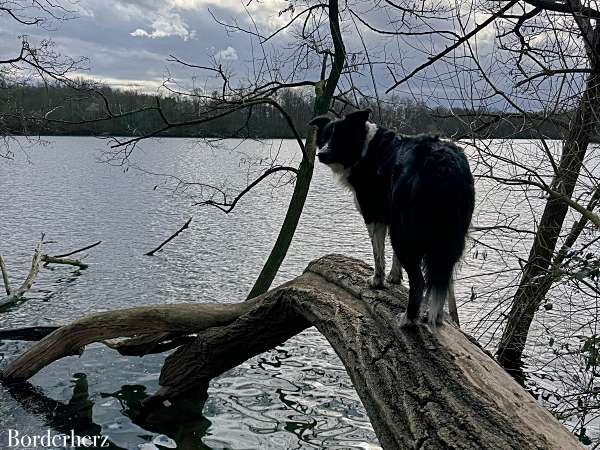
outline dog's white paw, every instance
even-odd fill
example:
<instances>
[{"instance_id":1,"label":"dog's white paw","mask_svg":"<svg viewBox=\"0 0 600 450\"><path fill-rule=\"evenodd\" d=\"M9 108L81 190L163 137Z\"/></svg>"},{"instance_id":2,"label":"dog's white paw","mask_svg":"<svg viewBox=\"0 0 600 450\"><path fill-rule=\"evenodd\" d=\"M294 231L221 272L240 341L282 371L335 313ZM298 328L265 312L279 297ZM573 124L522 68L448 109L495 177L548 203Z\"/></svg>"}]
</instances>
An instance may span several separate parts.
<instances>
[{"instance_id":1,"label":"dog's white paw","mask_svg":"<svg viewBox=\"0 0 600 450\"><path fill-rule=\"evenodd\" d=\"M369 286L374 289L383 289L384 287L384 280L383 276L379 276L375 275L369 278Z\"/></svg>"},{"instance_id":2,"label":"dog's white paw","mask_svg":"<svg viewBox=\"0 0 600 450\"><path fill-rule=\"evenodd\" d=\"M391 284L400 284L402 281L402 276L401 272L399 273L390 272L387 276L386 279L387 282Z\"/></svg>"},{"instance_id":3,"label":"dog's white paw","mask_svg":"<svg viewBox=\"0 0 600 450\"><path fill-rule=\"evenodd\" d=\"M437 311L433 311L433 313L430 309L427 320L428 325L434 329L444 324L444 322L447 318L445 311L441 310Z\"/></svg>"}]
</instances>

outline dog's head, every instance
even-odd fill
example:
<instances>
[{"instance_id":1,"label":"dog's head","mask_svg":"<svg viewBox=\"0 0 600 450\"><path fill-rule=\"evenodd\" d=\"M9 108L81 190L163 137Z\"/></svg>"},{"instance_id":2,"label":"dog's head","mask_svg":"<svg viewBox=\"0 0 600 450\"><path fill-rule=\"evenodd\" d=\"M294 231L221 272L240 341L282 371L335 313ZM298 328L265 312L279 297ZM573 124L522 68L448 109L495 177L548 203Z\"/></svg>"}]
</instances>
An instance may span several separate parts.
<instances>
[{"instance_id":1,"label":"dog's head","mask_svg":"<svg viewBox=\"0 0 600 450\"><path fill-rule=\"evenodd\" d=\"M367 122L371 111L367 109L365 110L360 110L347 114L344 118L333 120L326 116L320 116L316 117L309 122L309 125L317 127L317 135L316 142L319 150L317 154L320 162L329 166L335 171L341 171L349 168L353 166L361 159L367 134Z\"/></svg>"}]
</instances>

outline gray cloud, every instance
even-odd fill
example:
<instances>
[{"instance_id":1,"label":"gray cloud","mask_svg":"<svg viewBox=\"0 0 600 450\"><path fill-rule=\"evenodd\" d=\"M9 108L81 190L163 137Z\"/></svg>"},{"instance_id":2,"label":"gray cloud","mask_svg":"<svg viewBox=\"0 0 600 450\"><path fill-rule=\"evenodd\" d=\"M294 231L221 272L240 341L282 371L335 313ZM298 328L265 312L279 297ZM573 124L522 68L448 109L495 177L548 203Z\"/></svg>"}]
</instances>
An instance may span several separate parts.
<instances>
[{"instance_id":1,"label":"gray cloud","mask_svg":"<svg viewBox=\"0 0 600 450\"><path fill-rule=\"evenodd\" d=\"M61 53L75 57L87 56L90 62L89 70L80 74L119 87L134 87L154 92L166 77L183 87L214 89L221 81L218 77L168 62L169 54L198 65L209 66L215 61L222 63L238 82L254 78L259 70L265 70L264 66L252 62L263 55L257 39L240 32L227 32L211 18L208 8L222 21L252 27L242 2L235 0L84 0L79 0L79 18L59 23L54 31L37 28L25 28L0 17L0 57L12 55L18 48L18 35L28 32L34 40L52 37ZM393 83L386 61L396 64L393 70L399 78L425 60L427 51L444 48L452 39L438 36L399 39L374 33L347 18L343 24L345 44L348 52L363 52L363 42L355 29L360 29L373 63L373 77L380 94ZM445 77L446 82L432 81L444 78L443 73L452 69L440 62L395 92L427 101L431 100L457 97L462 84L474 87L474 82L465 83L466 75ZM294 36L290 27L267 44L266 53L275 58L267 69L283 78L292 71L293 66L305 67L310 78L315 78L320 66L320 59L308 60L299 54L295 60L286 53ZM278 25L286 22L293 13L277 14L288 3L280 0L264 0L259 3L252 1L250 13L266 35ZM378 28L389 29L389 17L365 6L365 11L360 11L360 16ZM374 92L370 70L365 67L353 75L353 82L365 90ZM439 29L452 29L456 24L439 22Z\"/></svg>"},{"instance_id":2,"label":"gray cloud","mask_svg":"<svg viewBox=\"0 0 600 450\"><path fill-rule=\"evenodd\" d=\"M223 60L227 61L238 60L238 55L236 49L230 46L226 48L221 50L214 55L216 60Z\"/></svg>"},{"instance_id":3,"label":"gray cloud","mask_svg":"<svg viewBox=\"0 0 600 450\"><path fill-rule=\"evenodd\" d=\"M52 38L61 54L73 56L85 56L89 58L89 70L80 74L121 87L128 86L152 90L159 86L165 77L170 76L182 82L193 77L191 71L166 62L171 54L198 65L210 65L217 49L237 49L223 54L229 65L238 63L234 55L247 54L248 42L238 35L227 36L222 27L216 24L207 12L206 5L184 10L164 9L165 2L150 0L135 1L111 0L100 2L88 0L81 0L81 10L78 18L57 24L56 29L51 31L40 28L21 26L0 16L0 57L13 56L18 50L20 41L17 36L27 33L32 41ZM215 11L229 17L233 12L216 7ZM186 2L178 0L182 5Z\"/></svg>"}]
</instances>

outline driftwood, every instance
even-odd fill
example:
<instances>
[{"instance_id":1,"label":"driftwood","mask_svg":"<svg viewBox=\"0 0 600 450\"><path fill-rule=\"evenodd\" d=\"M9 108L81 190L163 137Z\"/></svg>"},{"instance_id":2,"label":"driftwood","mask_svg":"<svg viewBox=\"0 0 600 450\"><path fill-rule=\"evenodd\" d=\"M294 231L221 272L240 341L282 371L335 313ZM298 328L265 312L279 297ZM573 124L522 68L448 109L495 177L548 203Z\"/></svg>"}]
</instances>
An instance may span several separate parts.
<instances>
[{"instance_id":1,"label":"driftwood","mask_svg":"<svg viewBox=\"0 0 600 450\"><path fill-rule=\"evenodd\" d=\"M2 299L0 297L0 306L2 306L13 303L23 296L24 293L31 288L39 271L43 255L41 251L43 236L34 252L31 265L31 268L23 283L17 288L13 290L10 286L8 275L4 262L0 267L5 285L7 296Z\"/></svg>"},{"instance_id":2,"label":"driftwood","mask_svg":"<svg viewBox=\"0 0 600 450\"><path fill-rule=\"evenodd\" d=\"M62 255L51 256L42 252L42 248L44 235L42 237L36 248L32 259L31 268L24 282L17 288L13 290L10 286L8 274L2 257L0 255L0 269L5 289L7 295L3 298L0 298L0 307L17 302L33 285L43 262L44 265L53 264L62 264L75 266L86 269L88 265L77 259L65 258L65 257L94 247L100 244L101 240L95 243Z\"/></svg>"},{"instance_id":3,"label":"driftwood","mask_svg":"<svg viewBox=\"0 0 600 450\"><path fill-rule=\"evenodd\" d=\"M2 257L0 256L0 271L2 276L3 282L5 289L6 295L9 296L11 292L11 289L7 271Z\"/></svg>"},{"instance_id":4,"label":"driftwood","mask_svg":"<svg viewBox=\"0 0 600 450\"><path fill-rule=\"evenodd\" d=\"M152 256L169 242L176 237L184 230L188 228L193 218L194 217L190 217L182 227L181 227L174 233L157 247L149 252L145 253L146 256Z\"/></svg>"},{"instance_id":5,"label":"driftwood","mask_svg":"<svg viewBox=\"0 0 600 450\"><path fill-rule=\"evenodd\" d=\"M148 306L95 314L81 319L53 332L6 366L0 375L7 383L28 379L49 364L93 342L105 341L123 353L143 354L178 347L166 360L159 381L161 386L149 403L160 404L166 399L181 399L216 376L255 355L281 344L307 327L314 326L326 337L342 360L368 413L381 445L386 449L572 449L581 448L576 438L542 407L491 358L458 329L448 322L434 330L425 325L412 328L398 328L398 320L406 301L406 288L397 287L376 291L367 286L372 269L361 261L338 255L330 255L312 262L301 276L260 296L244 302L228 304L189 304ZM114 338L130 338L116 342Z\"/></svg>"}]
</instances>

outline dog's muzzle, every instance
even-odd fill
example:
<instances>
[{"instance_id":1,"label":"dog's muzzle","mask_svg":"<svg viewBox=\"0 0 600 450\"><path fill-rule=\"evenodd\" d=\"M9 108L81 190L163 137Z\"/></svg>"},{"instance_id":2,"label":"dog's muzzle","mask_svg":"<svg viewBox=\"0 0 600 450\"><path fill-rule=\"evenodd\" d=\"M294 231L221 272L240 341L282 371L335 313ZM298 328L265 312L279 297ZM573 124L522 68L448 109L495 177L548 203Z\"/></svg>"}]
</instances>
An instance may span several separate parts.
<instances>
[{"instance_id":1,"label":"dog's muzzle","mask_svg":"<svg viewBox=\"0 0 600 450\"><path fill-rule=\"evenodd\" d=\"M333 152L330 151L326 149L322 151L320 151L317 155L317 156L320 162L324 164L331 164L335 162Z\"/></svg>"}]
</instances>

